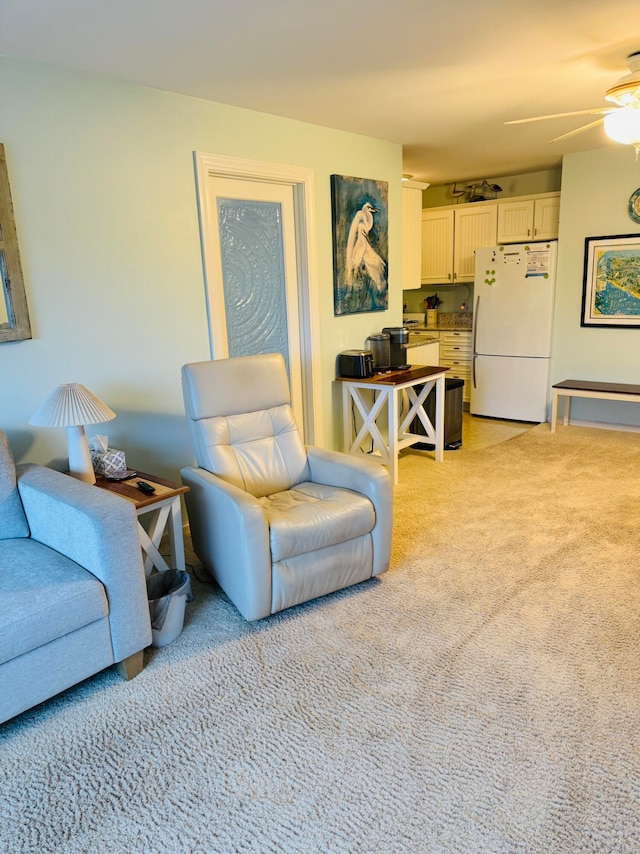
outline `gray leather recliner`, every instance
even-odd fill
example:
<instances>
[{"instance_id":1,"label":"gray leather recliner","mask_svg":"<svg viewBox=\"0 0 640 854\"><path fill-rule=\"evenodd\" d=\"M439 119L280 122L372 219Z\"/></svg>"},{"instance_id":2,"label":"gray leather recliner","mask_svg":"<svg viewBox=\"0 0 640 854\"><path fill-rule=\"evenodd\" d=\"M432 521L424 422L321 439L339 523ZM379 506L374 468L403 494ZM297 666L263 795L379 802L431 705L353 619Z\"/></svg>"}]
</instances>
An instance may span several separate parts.
<instances>
[{"instance_id":1,"label":"gray leather recliner","mask_svg":"<svg viewBox=\"0 0 640 854\"><path fill-rule=\"evenodd\" d=\"M293 417L287 373L281 354L264 354L188 364L182 370L184 399L197 465L182 469L182 480L191 489L185 496L194 549L200 560L247 620L255 620L376 576L387 570L390 556L392 513L392 481L386 468L368 457L360 458L316 447L305 447Z\"/></svg>"}]
</instances>

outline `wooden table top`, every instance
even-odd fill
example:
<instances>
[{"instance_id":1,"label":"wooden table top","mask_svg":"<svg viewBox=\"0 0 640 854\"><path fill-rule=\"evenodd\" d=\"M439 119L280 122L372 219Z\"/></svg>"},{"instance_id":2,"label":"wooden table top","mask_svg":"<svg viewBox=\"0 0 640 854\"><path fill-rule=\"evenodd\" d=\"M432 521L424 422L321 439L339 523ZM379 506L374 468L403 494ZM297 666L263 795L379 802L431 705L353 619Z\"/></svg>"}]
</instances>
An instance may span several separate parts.
<instances>
[{"instance_id":1,"label":"wooden table top","mask_svg":"<svg viewBox=\"0 0 640 854\"><path fill-rule=\"evenodd\" d=\"M553 388L572 390L578 390L611 393L616 393L637 395L640 394L640 385L635 384L592 381L569 379L554 384Z\"/></svg>"},{"instance_id":2,"label":"wooden table top","mask_svg":"<svg viewBox=\"0 0 640 854\"><path fill-rule=\"evenodd\" d=\"M355 382L364 384L379 385L387 385L394 386L417 380L425 380L434 375L444 373L450 368L442 366L438 367L434 366L412 366L404 370L400 370L381 372L374 374L373 377L362 378L344 377L336 377L336 381L347 382Z\"/></svg>"},{"instance_id":3,"label":"wooden table top","mask_svg":"<svg viewBox=\"0 0 640 854\"><path fill-rule=\"evenodd\" d=\"M137 471L135 475L125 480L110 480L102 476L96 477L96 486L132 501L138 509L152 505L161 500L178 496L189 491L188 487L142 471ZM136 483L141 480L155 487L155 493L148 495L142 492L137 488Z\"/></svg>"}]
</instances>

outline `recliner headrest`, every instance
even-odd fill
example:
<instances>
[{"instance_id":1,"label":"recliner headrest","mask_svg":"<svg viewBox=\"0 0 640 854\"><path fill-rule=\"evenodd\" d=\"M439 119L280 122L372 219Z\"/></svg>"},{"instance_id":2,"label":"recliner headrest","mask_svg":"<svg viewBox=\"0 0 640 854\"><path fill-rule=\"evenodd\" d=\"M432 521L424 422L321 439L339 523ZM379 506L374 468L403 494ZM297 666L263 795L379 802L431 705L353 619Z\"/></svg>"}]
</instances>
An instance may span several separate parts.
<instances>
[{"instance_id":1,"label":"recliner headrest","mask_svg":"<svg viewBox=\"0 0 640 854\"><path fill-rule=\"evenodd\" d=\"M272 353L185 364L182 369L182 379L187 415L194 420L263 410L290 403L290 390L284 360L280 353Z\"/></svg>"}]
</instances>

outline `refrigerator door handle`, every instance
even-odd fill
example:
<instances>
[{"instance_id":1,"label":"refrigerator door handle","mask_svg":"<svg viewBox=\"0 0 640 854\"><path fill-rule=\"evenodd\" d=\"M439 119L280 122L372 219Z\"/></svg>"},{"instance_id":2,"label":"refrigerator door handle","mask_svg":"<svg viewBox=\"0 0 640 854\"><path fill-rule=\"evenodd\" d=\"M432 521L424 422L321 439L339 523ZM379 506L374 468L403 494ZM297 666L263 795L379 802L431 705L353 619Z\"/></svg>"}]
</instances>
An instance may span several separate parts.
<instances>
[{"instance_id":1,"label":"refrigerator door handle","mask_svg":"<svg viewBox=\"0 0 640 854\"><path fill-rule=\"evenodd\" d=\"M472 346L474 357L477 353L477 349L476 345L477 341L477 335L479 319L479 310L480 296L478 295L476 299L476 302L474 314L474 323L473 342Z\"/></svg>"},{"instance_id":2,"label":"refrigerator door handle","mask_svg":"<svg viewBox=\"0 0 640 854\"><path fill-rule=\"evenodd\" d=\"M479 294L476 298L476 302L474 314L473 352L472 365L472 379L473 387L477 389L476 376L476 365L477 351L476 346L478 325L479 321L479 313L478 315L479 307L480 297Z\"/></svg>"}]
</instances>

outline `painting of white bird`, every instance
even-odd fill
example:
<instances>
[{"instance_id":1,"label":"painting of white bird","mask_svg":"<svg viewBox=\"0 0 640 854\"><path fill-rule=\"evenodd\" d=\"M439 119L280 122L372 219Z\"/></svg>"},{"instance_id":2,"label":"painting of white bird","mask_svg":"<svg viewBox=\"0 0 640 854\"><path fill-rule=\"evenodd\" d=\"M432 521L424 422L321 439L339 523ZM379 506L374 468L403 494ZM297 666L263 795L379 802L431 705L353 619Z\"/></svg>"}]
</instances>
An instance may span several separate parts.
<instances>
[{"instance_id":1,"label":"painting of white bird","mask_svg":"<svg viewBox=\"0 0 640 854\"><path fill-rule=\"evenodd\" d=\"M332 179L332 200L334 255L334 313L338 315L358 312L383 310L388 307L387 253L388 242L387 183L370 179L352 178L334 175Z\"/></svg>"},{"instance_id":2,"label":"painting of white bird","mask_svg":"<svg viewBox=\"0 0 640 854\"><path fill-rule=\"evenodd\" d=\"M386 263L369 243L369 235L374 223L373 214L378 212L371 203L366 202L353 218L349 232L346 249L346 261L347 287L353 287L355 282L362 278L363 271L367 274L379 292L386 288L386 279L385 275Z\"/></svg>"}]
</instances>

